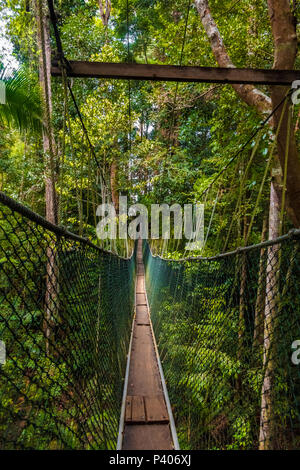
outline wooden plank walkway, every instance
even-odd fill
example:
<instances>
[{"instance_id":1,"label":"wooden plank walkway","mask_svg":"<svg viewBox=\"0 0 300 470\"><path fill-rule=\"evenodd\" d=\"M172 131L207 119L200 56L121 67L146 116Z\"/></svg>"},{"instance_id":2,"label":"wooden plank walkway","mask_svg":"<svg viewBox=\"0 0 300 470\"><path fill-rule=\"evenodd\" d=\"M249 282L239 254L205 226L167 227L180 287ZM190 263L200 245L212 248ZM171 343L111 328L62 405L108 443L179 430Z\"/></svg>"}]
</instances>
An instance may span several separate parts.
<instances>
[{"instance_id":1,"label":"wooden plank walkway","mask_svg":"<svg viewBox=\"0 0 300 470\"><path fill-rule=\"evenodd\" d=\"M125 419L122 450L170 450L174 449L169 422L169 418L164 396L162 384L153 340L150 316L147 304L145 285L144 270L142 255L142 241L138 240L137 263L136 300L136 313L133 328L133 334L125 411Z\"/></svg>"}]
</instances>

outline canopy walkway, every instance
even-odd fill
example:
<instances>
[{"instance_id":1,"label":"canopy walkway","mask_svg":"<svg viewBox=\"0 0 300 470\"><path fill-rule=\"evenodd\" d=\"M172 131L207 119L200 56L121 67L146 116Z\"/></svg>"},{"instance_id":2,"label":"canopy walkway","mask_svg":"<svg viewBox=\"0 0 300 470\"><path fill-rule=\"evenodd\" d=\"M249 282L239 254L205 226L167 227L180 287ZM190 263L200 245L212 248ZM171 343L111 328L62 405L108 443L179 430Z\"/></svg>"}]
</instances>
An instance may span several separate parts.
<instances>
[{"instance_id":1,"label":"canopy walkway","mask_svg":"<svg viewBox=\"0 0 300 470\"><path fill-rule=\"evenodd\" d=\"M159 358L156 350L155 343L148 306L144 277L144 266L142 258L142 241L139 239L137 253L136 301L136 314L134 322L128 382L125 409L125 424L122 450L142 449L157 450L173 449L174 445L169 424L170 419L166 404L161 374L158 365ZM177 435L174 440L177 444Z\"/></svg>"},{"instance_id":2,"label":"canopy walkway","mask_svg":"<svg viewBox=\"0 0 300 470\"><path fill-rule=\"evenodd\" d=\"M170 449L178 447L177 438L182 449L300 449L300 370L295 353L295 341L300 339L299 231L294 231L277 239L214 257L177 260L164 259L152 253L148 244L138 245L130 258L122 258L99 248L88 241L52 224L0 192L1 235L0 338L6 349L6 362L0 366L0 449L117 449Z\"/></svg>"}]
</instances>

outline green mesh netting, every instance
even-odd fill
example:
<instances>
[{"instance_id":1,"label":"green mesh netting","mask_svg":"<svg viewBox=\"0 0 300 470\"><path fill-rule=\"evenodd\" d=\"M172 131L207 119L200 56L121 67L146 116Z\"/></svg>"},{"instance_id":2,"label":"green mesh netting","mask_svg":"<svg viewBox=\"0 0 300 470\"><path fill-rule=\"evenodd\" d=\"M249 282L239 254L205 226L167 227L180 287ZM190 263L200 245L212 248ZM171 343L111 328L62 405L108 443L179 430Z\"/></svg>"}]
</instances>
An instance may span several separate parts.
<instances>
[{"instance_id":1,"label":"green mesh netting","mask_svg":"<svg viewBox=\"0 0 300 470\"><path fill-rule=\"evenodd\" d=\"M122 259L81 242L51 231L1 203L0 208L0 302L0 340L5 342L7 356L5 364L0 366L0 449L112 449L116 448L127 353L134 307L135 254L131 259Z\"/></svg>"},{"instance_id":2,"label":"green mesh netting","mask_svg":"<svg viewBox=\"0 0 300 470\"><path fill-rule=\"evenodd\" d=\"M181 449L300 449L300 365L294 364L292 358L294 340L300 340L300 268L299 239L288 237L283 242L267 246L260 246L208 260L188 261L168 261L152 255L148 244L144 244L144 258L146 269L146 282L152 320L177 429Z\"/></svg>"}]
</instances>

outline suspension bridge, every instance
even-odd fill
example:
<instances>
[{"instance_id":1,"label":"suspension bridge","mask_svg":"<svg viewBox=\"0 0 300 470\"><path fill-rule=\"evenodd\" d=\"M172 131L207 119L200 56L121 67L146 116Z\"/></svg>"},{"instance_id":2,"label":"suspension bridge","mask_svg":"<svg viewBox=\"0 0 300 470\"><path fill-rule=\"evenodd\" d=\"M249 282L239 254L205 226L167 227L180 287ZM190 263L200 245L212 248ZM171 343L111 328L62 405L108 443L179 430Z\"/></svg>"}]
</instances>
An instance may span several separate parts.
<instances>
[{"instance_id":1,"label":"suspension bridge","mask_svg":"<svg viewBox=\"0 0 300 470\"><path fill-rule=\"evenodd\" d=\"M300 257L299 253L300 231L294 230L277 238L211 257L165 258L154 250L150 243L138 241L129 257L123 257L98 247L90 241L50 222L1 192L0 197L0 282L0 337L6 353L6 360L0 366L0 449L150 449L154 450L189 449L300 449L300 367L295 353L300 335ZM69 61L64 56L52 1L48 1L59 59L52 62L52 76L62 76L65 92L68 88L92 154L97 159L67 77L111 77L119 79L159 80L276 85L290 85L299 75L297 71L231 69L130 64L105 64ZM276 138L257 195L249 230L249 234L269 170ZM244 149L287 100L288 93L245 144ZM240 154L240 149L220 172L225 171ZM240 196L233 219L239 211ZM255 157L256 144L249 161Z\"/></svg>"},{"instance_id":2,"label":"suspension bridge","mask_svg":"<svg viewBox=\"0 0 300 470\"><path fill-rule=\"evenodd\" d=\"M130 354L128 382L125 387L126 395L125 404L124 435L122 440L122 428L121 432L121 440L119 447L125 450L142 449L157 450L174 449L174 443L178 449L177 437L173 421L172 412L168 399L164 380L152 327L145 286L144 266L142 256L142 243L139 239L137 250L137 262L135 316L133 327L133 333ZM172 425L170 428L170 417Z\"/></svg>"},{"instance_id":3,"label":"suspension bridge","mask_svg":"<svg viewBox=\"0 0 300 470\"><path fill-rule=\"evenodd\" d=\"M6 346L6 363L1 366L0 447L6 449L161 449L233 449L237 433L244 436L244 448L300 448L300 379L299 368L291 360L291 346L300 333L299 250L300 232L295 230L277 239L210 258L165 259L151 252L149 244L139 241L130 258L123 258L99 248L87 240L52 224L0 192L1 214L1 337Z\"/></svg>"}]
</instances>

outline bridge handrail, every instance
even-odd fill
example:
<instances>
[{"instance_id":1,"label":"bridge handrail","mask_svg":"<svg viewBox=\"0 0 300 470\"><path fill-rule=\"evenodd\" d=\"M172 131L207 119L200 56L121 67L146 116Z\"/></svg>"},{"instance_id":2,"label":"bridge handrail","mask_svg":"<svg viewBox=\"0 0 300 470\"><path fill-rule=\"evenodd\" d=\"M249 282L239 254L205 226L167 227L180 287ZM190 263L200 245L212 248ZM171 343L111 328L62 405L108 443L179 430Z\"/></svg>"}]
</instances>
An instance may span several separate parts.
<instances>
[{"instance_id":1,"label":"bridge handrail","mask_svg":"<svg viewBox=\"0 0 300 470\"><path fill-rule=\"evenodd\" d=\"M24 205L18 202L0 190L0 202L1 202L15 212L18 212L19 214L24 216L33 222L52 232L53 233L58 236L64 236L64 237L78 242L83 243L92 248L102 253L112 255L124 260L129 260L133 257L133 253L128 257L123 257L115 253L110 250L106 250L98 246L87 238L82 237L73 233L69 231L63 226L54 224L47 220L43 217L30 209Z\"/></svg>"},{"instance_id":2,"label":"bridge handrail","mask_svg":"<svg viewBox=\"0 0 300 470\"><path fill-rule=\"evenodd\" d=\"M258 244L255 244L244 247L238 247L236 250L218 254L214 256L210 257L197 256L193 257L191 256L177 259L173 258L166 258L153 252L149 243L149 249L152 257L161 259L161 260L169 262L174 262L178 263L197 261L214 261L218 260L238 254L246 253L256 249L263 248L276 245L281 243L287 240L296 239L300 238L300 229L291 229L289 232L275 239L265 241Z\"/></svg>"}]
</instances>

